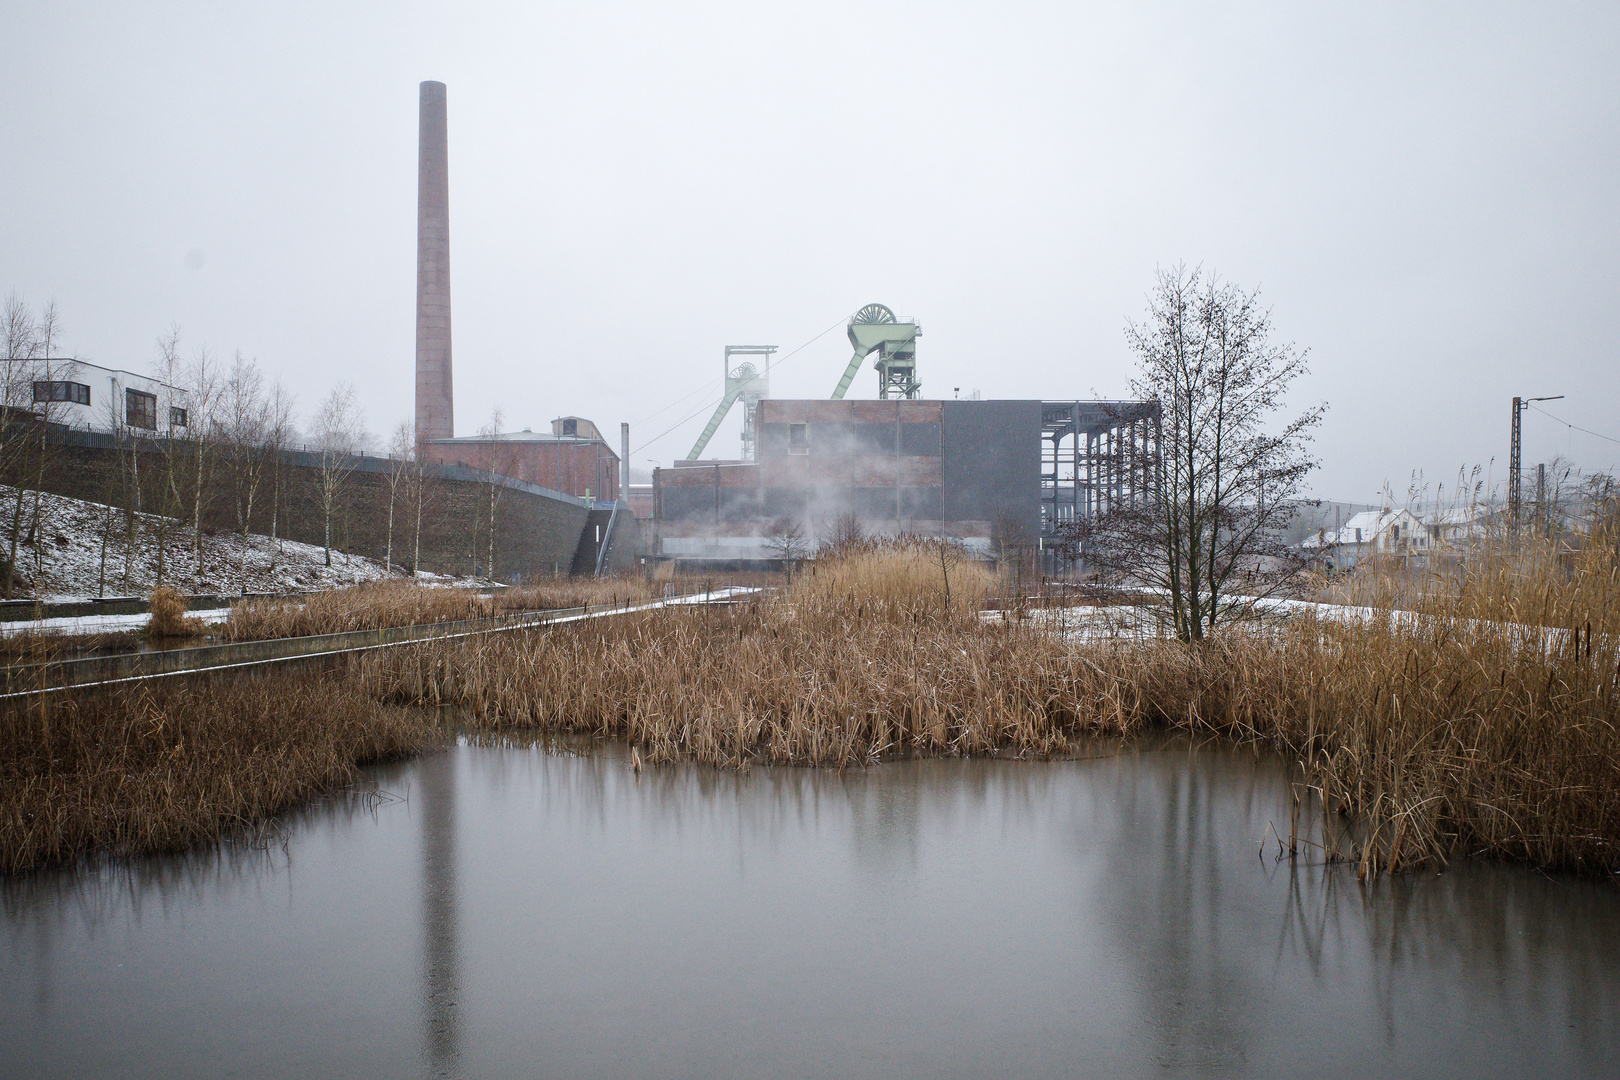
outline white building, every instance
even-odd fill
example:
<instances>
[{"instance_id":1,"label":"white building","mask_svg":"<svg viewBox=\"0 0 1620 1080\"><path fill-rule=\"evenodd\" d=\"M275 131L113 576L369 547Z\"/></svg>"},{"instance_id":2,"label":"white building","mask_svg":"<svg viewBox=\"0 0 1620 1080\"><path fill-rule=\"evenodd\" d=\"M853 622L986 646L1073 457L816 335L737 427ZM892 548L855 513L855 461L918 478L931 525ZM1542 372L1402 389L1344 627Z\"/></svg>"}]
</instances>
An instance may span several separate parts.
<instances>
[{"instance_id":1,"label":"white building","mask_svg":"<svg viewBox=\"0 0 1620 1080\"><path fill-rule=\"evenodd\" d=\"M1426 521L1432 541L1437 545L1457 551L1468 548L1472 544L1487 538L1499 512L1495 507L1479 504L1471 506L1440 511L1430 514Z\"/></svg>"},{"instance_id":2,"label":"white building","mask_svg":"<svg viewBox=\"0 0 1620 1080\"><path fill-rule=\"evenodd\" d=\"M184 434L192 420L188 393L151 377L76 360L55 358L21 361L13 372L12 401L43 419L81 430L156 435Z\"/></svg>"},{"instance_id":3,"label":"white building","mask_svg":"<svg viewBox=\"0 0 1620 1080\"><path fill-rule=\"evenodd\" d=\"M1415 514L1402 510L1367 511L1355 514L1338 530L1324 529L1302 542L1301 546L1313 559L1335 569L1346 569L1366 558L1374 556L1403 557L1429 555L1436 545L1433 533Z\"/></svg>"}]
</instances>

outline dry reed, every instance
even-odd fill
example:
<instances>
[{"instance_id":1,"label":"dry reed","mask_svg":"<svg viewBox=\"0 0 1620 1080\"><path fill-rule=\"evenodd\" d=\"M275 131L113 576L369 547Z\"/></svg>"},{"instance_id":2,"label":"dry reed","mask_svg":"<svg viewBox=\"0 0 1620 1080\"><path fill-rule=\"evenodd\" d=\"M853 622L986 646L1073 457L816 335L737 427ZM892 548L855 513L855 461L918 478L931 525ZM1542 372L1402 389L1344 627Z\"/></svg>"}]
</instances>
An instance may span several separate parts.
<instances>
[{"instance_id":1,"label":"dry reed","mask_svg":"<svg viewBox=\"0 0 1620 1080\"><path fill-rule=\"evenodd\" d=\"M169 586L161 586L153 590L149 598L150 618L146 625L147 637L157 640L193 636L198 632L197 625L187 618L190 603L185 596Z\"/></svg>"},{"instance_id":2,"label":"dry reed","mask_svg":"<svg viewBox=\"0 0 1620 1080\"><path fill-rule=\"evenodd\" d=\"M530 610L549 610L581 606L606 607L649 598L652 591L646 583L632 577L569 580L484 593L457 588L428 587L404 581L387 581L310 594L302 598L248 599L234 606L220 632L225 641L249 641L473 619Z\"/></svg>"},{"instance_id":3,"label":"dry reed","mask_svg":"<svg viewBox=\"0 0 1620 1080\"><path fill-rule=\"evenodd\" d=\"M0 636L0 662L21 664L54 661L71 656L106 655L140 650L145 636L144 629L82 634L62 634L25 628L22 632Z\"/></svg>"},{"instance_id":4,"label":"dry reed","mask_svg":"<svg viewBox=\"0 0 1620 1080\"><path fill-rule=\"evenodd\" d=\"M435 741L432 722L419 711L382 706L344 678L287 675L239 682L185 683L166 680L0 701L0 873L62 863L96 850L125 855L181 850L266 819L317 794L340 788L356 780L358 765L415 751Z\"/></svg>"},{"instance_id":5,"label":"dry reed","mask_svg":"<svg viewBox=\"0 0 1620 1080\"><path fill-rule=\"evenodd\" d=\"M1465 853L1485 853L1568 869L1620 872L1620 740L1614 560L1598 545L1586 561L1482 552L1471 569L1442 568L1421 592L1423 617L1401 617L1384 608L1348 623L1304 616L1279 627L1234 626L1199 647L1171 641L1072 643L1017 622L984 624L973 617L971 595L989 580L965 571L948 606L923 557L870 552L823 564L782 594L729 610L659 610L543 634L492 637L476 644L417 646L366 661L361 672L374 693L399 702L458 702L471 723L489 730L524 727L627 739L656 763L686 758L740 768L756 760L848 766L900 754L1062 754L1089 737L1180 729L1273 748L1299 763L1301 804L1329 808L1329 854L1374 873ZM1561 616L1568 629L1557 633L1479 617L1491 612Z\"/></svg>"}]
</instances>

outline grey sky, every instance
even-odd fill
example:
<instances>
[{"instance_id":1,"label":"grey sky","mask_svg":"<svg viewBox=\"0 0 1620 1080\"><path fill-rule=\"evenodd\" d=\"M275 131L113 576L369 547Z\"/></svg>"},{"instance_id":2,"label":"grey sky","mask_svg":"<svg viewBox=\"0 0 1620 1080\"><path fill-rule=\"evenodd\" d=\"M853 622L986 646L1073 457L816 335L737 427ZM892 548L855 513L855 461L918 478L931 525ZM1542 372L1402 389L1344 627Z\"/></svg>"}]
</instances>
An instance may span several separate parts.
<instances>
[{"instance_id":1,"label":"grey sky","mask_svg":"<svg viewBox=\"0 0 1620 1080\"><path fill-rule=\"evenodd\" d=\"M1123 394L1131 370L1121 325L1140 313L1156 265L1186 259L1265 292L1282 335L1312 349L1314 373L1295 400L1329 400L1315 489L1326 497L1367 502L1386 480L1402 492L1413 469L1448 482L1460 465L1505 460L1511 395L1567 394L1548 408L1568 421L1620 439L1620 371L1613 331L1620 280L1620 4L1587 4L799 4L0 4L5 167L0 173L0 289L61 305L68 349L104 364L147 369L157 332L177 320L191 345L250 355L294 389L307 416L337 378L353 379L375 432L410 415L413 365L417 82L448 83L457 431L471 434L499 403L511 429L576 412L612 431L629 419L637 446L713 398L662 409L718 377L726 343L801 344L873 300L920 319L919 371L926 396L1061 397ZM786 362L776 396L827 396L849 355L839 328ZM1585 468L1614 468L1620 447L1531 414L1526 460L1568 452ZM705 411L633 458L684 456ZM708 452L735 454L735 416ZM876 375L865 369L849 396L873 397Z\"/></svg>"}]
</instances>

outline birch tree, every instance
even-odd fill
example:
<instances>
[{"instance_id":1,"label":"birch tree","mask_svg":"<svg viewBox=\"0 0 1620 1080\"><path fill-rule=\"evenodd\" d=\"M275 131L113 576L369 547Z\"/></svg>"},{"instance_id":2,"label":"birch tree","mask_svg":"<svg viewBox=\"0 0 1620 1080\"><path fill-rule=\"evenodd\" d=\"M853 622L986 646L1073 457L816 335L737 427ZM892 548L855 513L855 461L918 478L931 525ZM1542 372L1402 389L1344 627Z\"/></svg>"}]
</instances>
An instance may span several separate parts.
<instances>
[{"instance_id":1,"label":"birch tree","mask_svg":"<svg viewBox=\"0 0 1620 1080\"><path fill-rule=\"evenodd\" d=\"M214 425L221 386L220 374L211 354L205 349L200 349L186 372L184 388L189 420L183 429L182 445L186 453L191 506L194 577L201 579L203 572L203 549L201 521L209 489L209 476L214 456Z\"/></svg>"},{"instance_id":2,"label":"birch tree","mask_svg":"<svg viewBox=\"0 0 1620 1080\"><path fill-rule=\"evenodd\" d=\"M225 465L230 477L239 542L238 576L242 589L246 591L248 539L256 500L267 468L275 424L271 402L265 393L263 377L254 361L245 359L238 350L223 385L216 424Z\"/></svg>"},{"instance_id":3,"label":"birch tree","mask_svg":"<svg viewBox=\"0 0 1620 1080\"><path fill-rule=\"evenodd\" d=\"M396 510L402 491L408 498L410 486L410 475L415 463L415 443L414 426L410 420L401 422L396 428L391 439L388 452L388 470L386 476L388 499L387 526L385 550L385 567L390 575L393 569L393 543Z\"/></svg>"},{"instance_id":4,"label":"birch tree","mask_svg":"<svg viewBox=\"0 0 1620 1080\"><path fill-rule=\"evenodd\" d=\"M357 463L356 457L363 435L363 418L356 403L352 383L339 383L326 398L314 417L312 434L320 453L320 466L318 488L323 511L325 566L331 567L331 536L333 516L341 495Z\"/></svg>"},{"instance_id":5,"label":"birch tree","mask_svg":"<svg viewBox=\"0 0 1620 1080\"><path fill-rule=\"evenodd\" d=\"M499 438L500 428L503 421L503 411L498 407L493 410L489 421L479 432L480 437L487 440L490 449L485 488L488 512L488 559L485 570L487 577L494 580L496 571L496 536L497 510L503 490L502 481L510 465L510 452L504 448ZM472 572L476 575L476 555Z\"/></svg>"},{"instance_id":6,"label":"birch tree","mask_svg":"<svg viewBox=\"0 0 1620 1080\"><path fill-rule=\"evenodd\" d=\"M8 599L14 595L15 567L21 535L31 431L27 422L32 406L32 373L40 344L38 329L32 310L19 294L11 293L0 313L0 333L4 339L4 366L0 373L0 474L15 487L7 531L7 553L3 570L3 594Z\"/></svg>"},{"instance_id":7,"label":"birch tree","mask_svg":"<svg viewBox=\"0 0 1620 1080\"><path fill-rule=\"evenodd\" d=\"M177 432L175 402L159 402L156 422L164 437L158 445L161 474L159 478L159 504L156 508L156 586L161 587L165 582L166 560L170 523L178 520L182 505L180 487L187 432L183 426ZM172 324L157 340L157 357L154 374L158 382L168 387L175 387L181 381L184 364L180 350L181 334L178 324Z\"/></svg>"}]
</instances>

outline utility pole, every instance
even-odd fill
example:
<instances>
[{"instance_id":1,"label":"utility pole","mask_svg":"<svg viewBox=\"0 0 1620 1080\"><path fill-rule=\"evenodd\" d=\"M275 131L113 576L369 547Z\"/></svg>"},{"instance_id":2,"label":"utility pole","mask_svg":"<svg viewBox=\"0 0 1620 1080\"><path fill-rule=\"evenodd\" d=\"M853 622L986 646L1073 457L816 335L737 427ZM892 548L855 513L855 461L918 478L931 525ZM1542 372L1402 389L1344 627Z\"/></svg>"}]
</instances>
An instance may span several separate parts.
<instances>
[{"instance_id":1,"label":"utility pole","mask_svg":"<svg viewBox=\"0 0 1620 1080\"><path fill-rule=\"evenodd\" d=\"M1512 399L1512 421L1511 428L1508 497L1511 535L1517 539L1521 523L1521 419L1524 406L1533 402L1563 399L1564 395L1524 398L1516 396ZM1538 505L1542 496L1538 490Z\"/></svg>"},{"instance_id":2,"label":"utility pole","mask_svg":"<svg viewBox=\"0 0 1620 1080\"><path fill-rule=\"evenodd\" d=\"M1523 402L1521 397L1515 396L1512 400L1512 412L1508 490L1510 525L1510 535L1516 538L1519 532L1520 524L1521 417Z\"/></svg>"}]
</instances>

